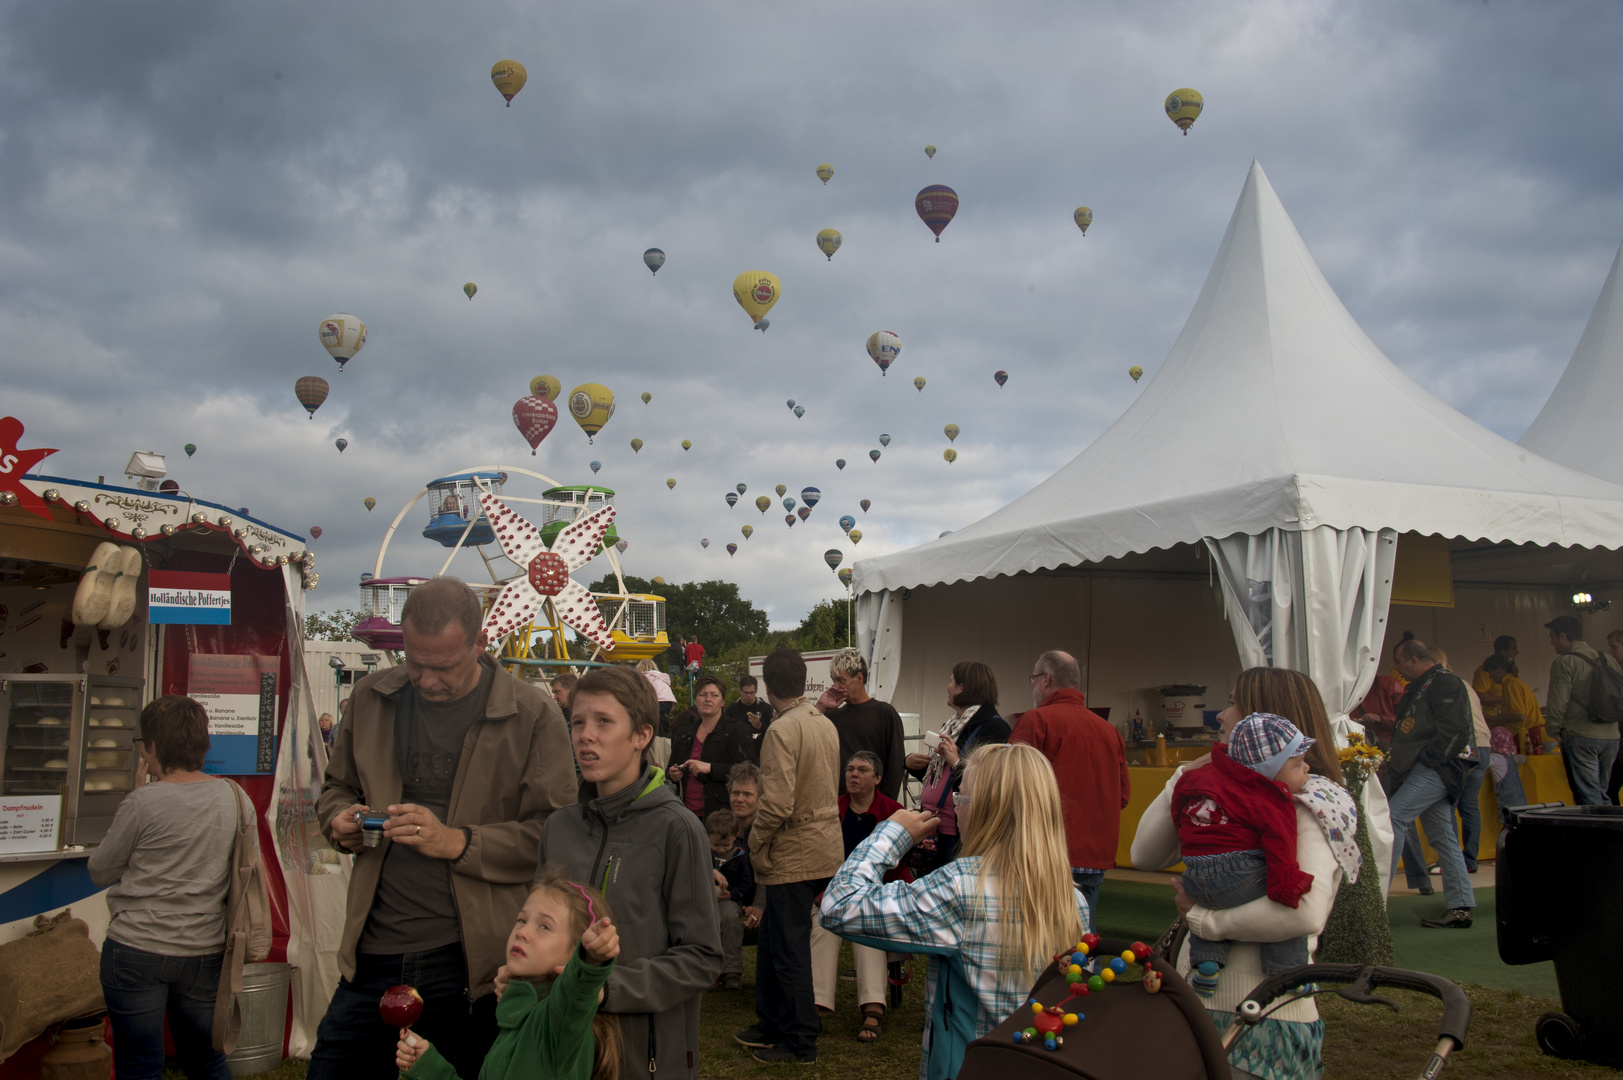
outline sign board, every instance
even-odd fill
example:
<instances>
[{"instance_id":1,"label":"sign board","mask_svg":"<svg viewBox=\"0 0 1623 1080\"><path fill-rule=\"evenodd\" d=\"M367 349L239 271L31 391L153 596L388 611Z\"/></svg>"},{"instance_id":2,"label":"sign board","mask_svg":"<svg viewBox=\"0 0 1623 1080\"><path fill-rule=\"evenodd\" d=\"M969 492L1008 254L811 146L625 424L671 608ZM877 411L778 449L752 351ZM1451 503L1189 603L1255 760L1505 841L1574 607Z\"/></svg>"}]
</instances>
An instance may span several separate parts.
<instances>
[{"instance_id":1,"label":"sign board","mask_svg":"<svg viewBox=\"0 0 1623 1080\"><path fill-rule=\"evenodd\" d=\"M807 667L807 676L805 696L814 703L832 685L828 664L840 649L829 650L805 651L800 654ZM765 699L765 684L761 681L765 656L751 656L748 662L748 673L757 679L761 697Z\"/></svg>"},{"instance_id":2,"label":"sign board","mask_svg":"<svg viewBox=\"0 0 1623 1080\"><path fill-rule=\"evenodd\" d=\"M0 854L10 854L58 850L62 796L55 795L0 798Z\"/></svg>"},{"instance_id":3,"label":"sign board","mask_svg":"<svg viewBox=\"0 0 1623 1080\"><path fill-rule=\"evenodd\" d=\"M218 654L192 654L187 693L207 711L210 746L203 771L216 775L270 774L274 771L277 706L276 684L280 661L277 656Z\"/></svg>"},{"instance_id":4,"label":"sign board","mask_svg":"<svg viewBox=\"0 0 1623 1080\"><path fill-rule=\"evenodd\" d=\"M231 621L231 587L229 574L161 571L149 571L148 607L150 624L230 625Z\"/></svg>"}]
</instances>

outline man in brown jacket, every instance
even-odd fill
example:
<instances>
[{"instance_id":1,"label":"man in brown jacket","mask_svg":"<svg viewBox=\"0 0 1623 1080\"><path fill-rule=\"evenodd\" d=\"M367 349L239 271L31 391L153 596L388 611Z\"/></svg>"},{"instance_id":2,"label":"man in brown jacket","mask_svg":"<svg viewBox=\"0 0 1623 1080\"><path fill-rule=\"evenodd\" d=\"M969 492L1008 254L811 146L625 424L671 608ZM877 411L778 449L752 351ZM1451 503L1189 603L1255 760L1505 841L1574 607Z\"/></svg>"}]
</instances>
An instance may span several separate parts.
<instances>
[{"instance_id":1,"label":"man in brown jacket","mask_svg":"<svg viewBox=\"0 0 1623 1080\"><path fill-rule=\"evenodd\" d=\"M781 648L767 657L762 668L768 697L778 714L762 738L760 800L749 842L751 863L764 895L757 954L756 989L757 1024L734 1035L761 1062L816 1062L819 1025L813 994L810 945L811 915L816 899L843 860L844 849L838 816L836 778L840 739L834 726L805 699L806 667L798 652Z\"/></svg>"},{"instance_id":2,"label":"man in brown jacket","mask_svg":"<svg viewBox=\"0 0 1623 1080\"><path fill-rule=\"evenodd\" d=\"M497 1033L493 979L504 958L506 938L529 889L544 821L554 809L574 801L575 780L567 729L551 697L499 668L487 653L479 602L468 586L445 576L415 587L401 614L406 663L368 676L354 689L348 719L340 726L316 810L322 829L333 845L356 854L339 957L342 978L320 1027L308 1071L309 1080L394 1080L397 1030L383 1023L377 1006L383 991L399 983L414 986L425 1002L415 1027L466 1077L475 1077Z\"/></svg>"}]
</instances>

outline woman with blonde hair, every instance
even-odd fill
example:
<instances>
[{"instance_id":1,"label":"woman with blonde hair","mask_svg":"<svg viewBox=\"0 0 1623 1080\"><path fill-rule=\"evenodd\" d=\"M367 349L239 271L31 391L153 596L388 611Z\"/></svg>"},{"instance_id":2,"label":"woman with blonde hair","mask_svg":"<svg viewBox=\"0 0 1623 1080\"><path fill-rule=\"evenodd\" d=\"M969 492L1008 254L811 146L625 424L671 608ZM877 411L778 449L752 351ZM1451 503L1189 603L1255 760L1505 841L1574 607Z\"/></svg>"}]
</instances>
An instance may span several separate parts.
<instances>
[{"instance_id":1,"label":"woman with blonde hair","mask_svg":"<svg viewBox=\"0 0 1623 1080\"><path fill-rule=\"evenodd\" d=\"M1058 950L1070 946L1092 927L1088 909L1070 877L1061 800L1051 765L1031 746L999 744L980 747L969 758L956 800L961 836L958 859L913 882L882 882L885 872L899 864L914 844L935 831L939 819L931 812L898 810L853 851L827 886L820 910L823 928L866 945L930 955L921 1080L947 1080L957 1074L967 1045L1025 1004L1027 992Z\"/></svg>"}]
</instances>

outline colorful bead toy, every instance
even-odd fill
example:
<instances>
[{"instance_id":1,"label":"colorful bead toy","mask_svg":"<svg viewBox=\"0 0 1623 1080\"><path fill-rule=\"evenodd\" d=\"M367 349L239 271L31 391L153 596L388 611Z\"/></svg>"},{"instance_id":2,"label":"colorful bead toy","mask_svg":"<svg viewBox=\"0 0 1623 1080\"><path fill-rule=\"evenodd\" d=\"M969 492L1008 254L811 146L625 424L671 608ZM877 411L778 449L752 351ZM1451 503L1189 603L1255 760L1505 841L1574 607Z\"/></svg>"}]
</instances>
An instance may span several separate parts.
<instances>
[{"instance_id":1,"label":"colorful bead toy","mask_svg":"<svg viewBox=\"0 0 1623 1080\"><path fill-rule=\"evenodd\" d=\"M1079 996L1078 991L1085 995L1088 991L1073 984L1069 995L1058 1004L1046 1007L1033 1000L1029 1003L1034 1015L1033 1025L1013 1034L1013 1041L1017 1043L1041 1042L1046 1050L1054 1051L1063 1045L1063 1028L1074 1025L1085 1018L1084 1014L1064 1011L1063 1004L1073 996Z\"/></svg>"}]
</instances>

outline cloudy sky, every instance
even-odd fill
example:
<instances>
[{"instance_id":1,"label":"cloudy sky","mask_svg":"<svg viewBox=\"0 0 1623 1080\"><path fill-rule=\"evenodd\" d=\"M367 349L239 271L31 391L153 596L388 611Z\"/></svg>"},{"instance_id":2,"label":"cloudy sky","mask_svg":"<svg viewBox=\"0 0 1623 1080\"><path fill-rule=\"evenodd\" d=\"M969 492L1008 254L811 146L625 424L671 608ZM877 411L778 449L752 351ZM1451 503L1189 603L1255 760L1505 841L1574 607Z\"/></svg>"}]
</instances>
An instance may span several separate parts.
<instances>
[{"instance_id":1,"label":"cloudy sky","mask_svg":"<svg viewBox=\"0 0 1623 1080\"><path fill-rule=\"evenodd\" d=\"M824 0L810 5L422 2L9 3L0 8L0 408L27 424L24 445L61 446L46 472L115 478L133 448L161 451L185 488L296 532L321 525L319 607L352 606L390 518L429 478L473 464L521 464L568 484L592 479L615 489L629 573L733 580L782 627L839 590L821 555L897 551L973 521L1035 485L1107 427L1155 373L1190 310L1253 158L1259 158L1333 287L1395 363L1467 415L1514 440L1538 411L1575 345L1623 234L1622 11L1615 2L1114 3ZM509 409L540 373L612 387L619 409L592 446L565 416L532 459ZM774 271L784 290L766 334L753 332L729 285L745 269ZM317 321L337 311L365 319L369 344L341 375L316 338ZM414 510L385 561L386 574L437 571L444 550L416 537L427 515ZM792 528L747 502L778 485L822 488L818 511ZM955 187L963 206L938 245L913 211L913 195L932 182ZM1161 111L1167 92L1186 85L1205 95L1206 112L1184 138ZM504 57L528 66L529 84L506 109L487 74ZM883 379L863 343L878 328L901 335L901 357ZM314 373L333 387L313 422L293 398L293 381ZM830 263L813 242L822 227L839 228L845 243ZM957 463L942 461L945 423L960 424ZM859 518L860 549L838 530L841 513ZM641 263L650 245L669 255L656 278ZM1070 217L1084 203L1096 217L1085 239ZM722 496L742 481L749 498L730 510Z\"/></svg>"}]
</instances>

